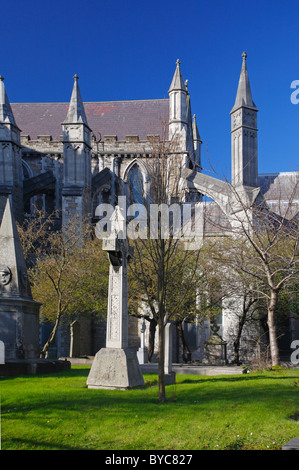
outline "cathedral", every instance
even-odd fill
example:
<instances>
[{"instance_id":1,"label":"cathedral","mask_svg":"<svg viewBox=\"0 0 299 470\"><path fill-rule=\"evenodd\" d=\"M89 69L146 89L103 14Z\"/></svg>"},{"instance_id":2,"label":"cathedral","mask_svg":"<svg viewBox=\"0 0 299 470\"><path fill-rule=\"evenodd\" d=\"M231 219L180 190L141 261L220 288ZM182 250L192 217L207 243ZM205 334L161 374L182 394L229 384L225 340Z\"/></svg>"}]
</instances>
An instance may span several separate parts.
<instances>
[{"instance_id":1,"label":"cathedral","mask_svg":"<svg viewBox=\"0 0 299 470\"><path fill-rule=\"evenodd\" d=\"M169 99L161 99L100 102L84 102L79 87L79 77L75 75L70 101L63 103L15 103L8 98L3 77L0 77L0 222L9 195L16 220L21 223L25 218L34 217L35 207L43 210L45 214L56 214L57 226L63 227L72 217L96 219L96 207L103 202L115 205L120 187L123 194L128 194L137 171L141 176L145 192L150 183L143 160L151 157L153 142L172 139L174 135L179 136L179 150L186 169L199 176L190 178L187 171L183 196L185 200L200 201L203 194L212 200L215 218L223 217L223 183L209 176L203 174L201 164L201 139L196 120L196 115L191 112L191 98L188 88L188 82L184 81L179 60L178 59L168 92ZM273 174L258 174L258 150L257 107L253 100L248 75L246 60L247 56L243 53L240 77L234 104L231 110L231 185L245 187L254 194L256 190L261 191L273 211L277 202L275 189L277 185L285 190L280 199L286 199L290 182L299 177L297 172ZM202 357L203 343L209 336L209 326L200 331L194 326L186 325L186 333L190 338L191 348ZM94 355L101 345L101 341L93 337L99 329L90 327L89 346L85 348L84 354ZM68 356L69 342L58 341L55 355ZM226 314L219 321L221 335L226 338L229 327L225 322ZM288 328L288 343L294 336L294 325Z\"/></svg>"},{"instance_id":2,"label":"cathedral","mask_svg":"<svg viewBox=\"0 0 299 470\"><path fill-rule=\"evenodd\" d=\"M99 202L115 203L116 185L120 180L123 186L129 185L132 174L137 168L141 171L145 186L147 182L142 159L150 157L155 139L168 139L177 132L182 136L181 143L188 164L200 171L201 141L197 127L195 114L192 118L190 97L187 86L183 79L178 60L177 65L169 91L169 100L165 99L131 101L83 103L79 89L78 76L74 75L74 85L69 103L9 103L2 77L0 82L1 90L1 161L0 196L10 194L14 202L15 214L18 220L31 215L35 205L49 213L62 211L66 218L75 213L80 217L89 213L92 218Z\"/></svg>"}]
</instances>

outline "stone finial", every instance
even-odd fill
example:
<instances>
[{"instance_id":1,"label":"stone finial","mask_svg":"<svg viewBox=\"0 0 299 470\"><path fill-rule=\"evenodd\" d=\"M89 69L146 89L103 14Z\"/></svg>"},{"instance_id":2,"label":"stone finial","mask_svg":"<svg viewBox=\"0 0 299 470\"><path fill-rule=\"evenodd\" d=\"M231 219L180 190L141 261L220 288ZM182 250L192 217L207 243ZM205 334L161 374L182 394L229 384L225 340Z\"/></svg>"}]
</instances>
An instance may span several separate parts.
<instances>
[{"instance_id":1,"label":"stone finial","mask_svg":"<svg viewBox=\"0 0 299 470\"><path fill-rule=\"evenodd\" d=\"M196 120L196 116L194 113L193 117L192 128L193 137L194 141L198 141L202 143L198 129Z\"/></svg>"},{"instance_id":2,"label":"stone finial","mask_svg":"<svg viewBox=\"0 0 299 470\"><path fill-rule=\"evenodd\" d=\"M0 81L4 81L4 78L1 74L0 77Z\"/></svg>"},{"instance_id":3,"label":"stone finial","mask_svg":"<svg viewBox=\"0 0 299 470\"><path fill-rule=\"evenodd\" d=\"M245 62L247 57L247 53L244 51L242 54L243 61Z\"/></svg>"},{"instance_id":4,"label":"stone finial","mask_svg":"<svg viewBox=\"0 0 299 470\"><path fill-rule=\"evenodd\" d=\"M170 86L169 92L176 90L181 90L186 92L187 91L186 88L181 72L180 67L180 63L181 63L179 59L178 58L176 62L177 66Z\"/></svg>"},{"instance_id":5,"label":"stone finial","mask_svg":"<svg viewBox=\"0 0 299 470\"><path fill-rule=\"evenodd\" d=\"M80 77L76 74L72 77L76 80L80 79L78 78Z\"/></svg>"}]
</instances>

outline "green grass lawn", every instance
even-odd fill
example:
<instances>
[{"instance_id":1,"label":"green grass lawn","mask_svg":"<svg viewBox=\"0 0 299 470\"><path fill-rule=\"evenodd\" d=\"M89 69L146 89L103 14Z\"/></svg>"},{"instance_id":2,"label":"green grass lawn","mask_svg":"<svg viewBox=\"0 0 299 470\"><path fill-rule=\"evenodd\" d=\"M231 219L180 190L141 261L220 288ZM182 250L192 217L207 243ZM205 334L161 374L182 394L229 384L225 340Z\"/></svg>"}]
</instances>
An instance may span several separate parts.
<instances>
[{"instance_id":1,"label":"green grass lawn","mask_svg":"<svg viewBox=\"0 0 299 470\"><path fill-rule=\"evenodd\" d=\"M252 449L279 449L293 437L299 437L299 370L294 369L260 372L231 376L212 376L177 375L177 383L167 387L167 402L161 405L158 400L157 375L144 375L146 387L142 390L114 391L87 389L86 384L89 367L74 367L69 371L41 376L28 376L0 379L1 401L1 450L25 449L66 450L83 449L128 450L170 450L225 449L229 450Z\"/></svg>"}]
</instances>

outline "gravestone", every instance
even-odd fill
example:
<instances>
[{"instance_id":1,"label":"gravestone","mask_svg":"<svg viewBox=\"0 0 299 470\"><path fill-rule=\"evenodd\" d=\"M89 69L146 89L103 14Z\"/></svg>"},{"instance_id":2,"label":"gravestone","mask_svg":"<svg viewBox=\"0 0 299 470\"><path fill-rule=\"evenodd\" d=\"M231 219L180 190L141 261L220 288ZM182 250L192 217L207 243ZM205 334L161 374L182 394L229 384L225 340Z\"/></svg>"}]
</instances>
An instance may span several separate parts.
<instances>
[{"instance_id":1,"label":"gravestone","mask_svg":"<svg viewBox=\"0 0 299 470\"><path fill-rule=\"evenodd\" d=\"M4 364L5 362L5 346L3 341L0 341L0 364Z\"/></svg>"},{"instance_id":2,"label":"gravestone","mask_svg":"<svg viewBox=\"0 0 299 470\"><path fill-rule=\"evenodd\" d=\"M0 229L0 258L1 262L0 271L0 376L11 376L54 372L70 368L70 363L66 361L50 361L39 358L40 349L39 338L39 312L41 304L33 300L27 273L27 268L23 254L23 251L16 224L11 205L10 197L7 199Z\"/></svg>"},{"instance_id":3,"label":"gravestone","mask_svg":"<svg viewBox=\"0 0 299 470\"><path fill-rule=\"evenodd\" d=\"M299 450L299 438L293 438L282 447L282 450Z\"/></svg>"},{"instance_id":4,"label":"gravestone","mask_svg":"<svg viewBox=\"0 0 299 470\"><path fill-rule=\"evenodd\" d=\"M202 363L208 365L212 365L223 366L227 364L227 353L226 351L227 343L222 339L218 333L219 329L219 325L213 324L211 328L212 334L206 342L205 340L204 353L204 358Z\"/></svg>"},{"instance_id":5,"label":"gravestone","mask_svg":"<svg viewBox=\"0 0 299 470\"><path fill-rule=\"evenodd\" d=\"M0 340L4 342L5 348L5 360L29 359L38 357L39 353L39 314L40 304L33 300L27 274L27 267L23 255L23 251L9 197L7 200L0 229L0 260L1 264L0 269Z\"/></svg>"},{"instance_id":6,"label":"gravestone","mask_svg":"<svg viewBox=\"0 0 299 470\"><path fill-rule=\"evenodd\" d=\"M172 369L172 330L173 326L172 323L168 322L165 327L164 332L164 365L165 383L166 385L173 384L175 383L176 375L174 371Z\"/></svg>"},{"instance_id":7,"label":"gravestone","mask_svg":"<svg viewBox=\"0 0 299 470\"><path fill-rule=\"evenodd\" d=\"M145 332L146 328L145 321L144 317L141 318L140 327L140 347L137 352L137 356L138 358L139 364L144 364L148 362L148 351L145 345Z\"/></svg>"},{"instance_id":8,"label":"gravestone","mask_svg":"<svg viewBox=\"0 0 299 470\"><path fill-rule=\"evenodd\" d=\"M76 358L80 357L80 324L78 320L76 320L71 323L70 328L70 357Z\"/></svg>"},{"instance_id":9,"label":"gravestone","mask_svg":"<svg viewBox=\"0 0 299 470\"><path fill-rule=\"evenodd\" d=\"M87 381L88 388L123 389L142 387L144 383L143 377L138 362L136 351L128 347L128 304L127 281L127 264L130 257L130 253L128 241L126 237L122 238L122 234L125 233L125 220L118 205L115 210L111 218L111 236L103 240L103 250L107 251L110 263L109 272L108 305L107 318L106 347L99 350L94 359Z\"/></svg>"}]
</instances>

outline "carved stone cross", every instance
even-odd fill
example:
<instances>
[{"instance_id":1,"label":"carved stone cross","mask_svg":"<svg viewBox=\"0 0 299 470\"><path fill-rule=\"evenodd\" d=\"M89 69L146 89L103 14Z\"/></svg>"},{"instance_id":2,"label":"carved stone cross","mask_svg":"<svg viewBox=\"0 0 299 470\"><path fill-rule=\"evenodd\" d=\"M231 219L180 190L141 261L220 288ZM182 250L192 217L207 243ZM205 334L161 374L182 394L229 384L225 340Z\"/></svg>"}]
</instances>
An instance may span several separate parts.
<instances>
[{"instance_id":1,"label":"carved stone cross","mask_svg":"<svg viewBox=\"0 0 299 470\"><path fill-rule=\"evenodd\" d=\"M120 217L120 209L117 205L112 217L111 237L103 240L103 250L108 251L109 258L110 262L109 275L108 302L106 341L106 348L128 348L128 310L127 306L128 302L127 271L127 265L130 254L129 245L127 239L116 238L115 228L121 230Z\"/></svg>"},{"instance_id":2,"label":"carved stone cross","mask_svg":"<svg viewBox=\"0 0 299 470\"><path fill-rule=\"evenodd\" d=\"M111 235L107 238L103 239L103 250L107 251L110 260L109 275L108 302L107 318L106 341L106 347L99 350L94 359L87 381L88 388L110 388L125 389L139 387L143 387L144 383L142 375L135 350L128 347L128 294L127 271L127 264L131 254L129 245L125 233L125 225L126 221L119 206L116 207L111 217Z\"/></svg>"}]
</instances>

